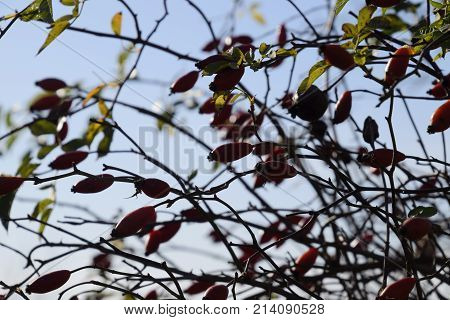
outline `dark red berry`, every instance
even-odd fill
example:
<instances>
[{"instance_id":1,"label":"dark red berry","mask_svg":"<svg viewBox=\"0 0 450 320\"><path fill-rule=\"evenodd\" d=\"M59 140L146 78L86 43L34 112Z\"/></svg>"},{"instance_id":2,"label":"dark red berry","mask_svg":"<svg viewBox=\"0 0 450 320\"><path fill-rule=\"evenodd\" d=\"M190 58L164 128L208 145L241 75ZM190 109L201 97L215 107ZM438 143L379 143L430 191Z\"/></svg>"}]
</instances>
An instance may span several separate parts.
<instances>
[{"instance_id":1,"label":"dark red berry","mask_svg":"<svg viewBox=\"0 0 450 320\"><path fill-rule=\"evenodd\" d=\"M155 198L157 199L166 197L170 192L170 185L165 182L161 180L154 178L149 178L151 179L146 179L137 183L136 184L137 188L139 189L150 198Z\"/></svg>"},{"instance_id":2,"label":"dark red berry","mask_svg":"<svg viewBox=\"0 0 450 320\"><path fill-rule=\"evenodd\" d=\"M327 94L316 87L317 86L312 85L307 91L300 95L296 95L294 98L294 102L293 106L288 109L288 111L294 119L297 116L303 120L311 122L318 120L323 116L327 108L328 104L328 99Z\"/></svg>"},{"instance_id":3,"label":"dark red berry","mask_svg":"<svg viewBox=\"0 0 450 320\"><path fill-rule=\"evenodd\" d=\"M333 121L334 124L338 124L343 122L349 117L351 108L352 106L352 96L350 91L345 91L340 98L337 103Z\"/></svg>"},{"instance_id":4,"label":"dark red berry","mask_svg":"<svg viewBox=\"0 0 450 320\"><path fill-rule=\"evenodd\" d=\"M320 48L324 55L326 61L331 65L345 71L353 67L355 64L353 56L345 49L339 45L330 44L328 45L324 45Z\"/></svg>"},{"instance_id":5,"label":"dark red berry","mask_svg":"<svg viewBox=\"0 0 450 320\"><path fill-rule=\"evenodd\" d=\"M59 106L61 102L61 98L55 94L51 94L40 97L31 104L30 109L32 111L39 111L51 109L55 108Z\"/></svg>"},{"instance_id":6,"label":"dark red berry","mask_svg":"<svg viewBox=\"0 0 450 320\"><path fill-rule=\"evenodd\" d=\"M414 288L416 283L416 279L409 277L398 280L388 286L383 290L378 298L385 300L407 300L411 292Z\"/></svg>"},{"instance_id":7,"label":"dark red berry","mask_svg":"<svg viewBox=\"0 0 450 320\"><path fill-rule=\"evenodd\" d=\"M399 233L409 240L415 241L421 239L432 231L432 223L428 219L416 217L412 217L414 218L409 218L404 221L399 229Z\"/></svg>"},{"instance_id":8,"label":"dark red berry","mask_svg":"<svg viewBox=\"0 0 450 320\"><path fill-rule=\"evenodd\" d=\"M147 256L158 251L160 244L162 243L161 238L162 234L161 234L160 230L151 230L149 234L147 240L145 251L145 255Z\"/></svg>"},{"instance_id":9,"label":"dark red berry","mask_svg":"<svg viewBox=\"0 0 450 320\"><path fill-rule=\"evenodd\" d=\"M78 164L87 158L88 154L88 152L80 151L73 151L65 153L59 156L53 161L48 165L53 169L58 170L62 170L72 168L73 166Z\"/></svg>"},{"instance_id":10,"label":"dark red berry","mask_svg":"<svg viewBox=\"0 0 450 320\"><path fill-rule=\"evenodd\" d=\"M70 279L71 273L69 270L61 270L46 274L42 276L37 279L32 283L26 287L26 292L29 294L33 293L40 294L44 294L58 289L61 287Z\"/></svg>"},{"instance_id":11,"label":"dark red berry","mask_svg":"<svg viewBox=\"0 0 450 320\"><path fill-rule=\"evenodd\" d=\"M74 193L79 193L88 194L101 192L109 188L114 182L114 176L107 174L102 174L95 176L86 178L80 181L72 187L71 191Z\"/></svg>"},{"instance_id":12,"label":"dark red berry","mask_svg":"<svg viewBox=\"0 0 450 320\"><path fill-rule=\"evenodd\" d=\"M182 76L173 82L170 88L172 94L173 93L178 93L185 92L193 88L198 79L198 71L192 71Z\"/></svg>"},{"instance_id":13,"label":"dark red berry","mask_svg":"<svg viewBox=\"0 0 450 320\"><path fill-rule=\"evenodd\" d=\"M209 88L213 91L225 91L233 89L239 82L243 76L245 71L245 68L241 66L238 69L226 68L218 72L214 78L213 82L210 84Z\"/></svg>"},{"instance_id":14,"label":"dark red berry","mask_svg":"<svg viewBox=\"0 0 450 320\"><path fill-rule=\"evenodd\" d=\"M214 284L213 282L205 281L196 281L198 282L193 282L188 288L184 290L185 293L193 295L196 294L206 291L209 287L213 286Z\"/></svg>"},{"instance_id":15,"label":"dark red berry","mask_svg":"<svg viewBox=\"0 0 450 320\"><path fill-rule=\"evenodd\" d=\"M208 156L208 160L212 161L216 161L226 163L232 162L240 159L250 154L253 149L253 145L245 142L232 142L218 147L211 152Z\"/></svg>"},{"instance_id":16,"label":"dark red berry","mask_svg":"<svg viewBox=\"0 0 450 320\"><path fill-rule=\"evenodd\" d=\"M67 84L63 81L59 79L53 78L47 78L39 81L35 82L35 85L38 86L44 90L49 91L56 91L63 88L67 87Z\"/></svg>"},{"instance_id":17,"label":"dark red berry","mask_svg":"<svg viewBox=\"0 0 450 320\"><path fill-rule=\"evenodd\" d=\"M159 239L161 243L166 242L167 242L174 237L179 230L181 226L181 223L177 221L173 222L170 222L166 224L158 230L160 233L160 237Z\"/></svg>"},{"instance_id":18,"label":"dark red berry","mask_svg":"<svg viewBox=\"0 0 450 320\"><path fill-rule=\"evenodd\" d=\"M208 289L205 293L203 300L226 300L228 296L229 290L228 292L228 287L224 285L214 285L209 288Z\"/></svg>"},{"instance_id":19,"label":"dark red berry","mask_svg":"<svg viewBox=\"0 0 450 320\"><path fill-rule=\"evenodd\" d=\"M155 223L156 219L156 214L155 209L151 206L146 206L133 211L124 216L118 223L115 227L111 233L111 237L125 237L133 235L139 232L143 228Z\"/></svg>"},{"instance_id":20,"label":"dark red berry","mask_svg":"<svg viewBox=\"0 0 450 320\"><path fill-rule=\"evenodd\" d=\"M303 254L304 255L299 256L295 262L295 272L297 277L303 277L314 265L318 256L318 250L315 248L311 248L307 251Z\"/></svg>"}]
</instances>

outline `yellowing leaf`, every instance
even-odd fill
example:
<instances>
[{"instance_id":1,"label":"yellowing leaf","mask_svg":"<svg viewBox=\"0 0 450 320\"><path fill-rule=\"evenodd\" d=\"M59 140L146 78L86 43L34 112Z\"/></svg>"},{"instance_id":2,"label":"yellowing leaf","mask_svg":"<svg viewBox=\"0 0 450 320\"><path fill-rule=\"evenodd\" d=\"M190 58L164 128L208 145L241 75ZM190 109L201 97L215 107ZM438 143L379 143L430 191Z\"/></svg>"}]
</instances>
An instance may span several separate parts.
<instances>
[{"instance_id":1,"label":"yellowing leaf","mask_svg":"<svg viewBox=\"0 0 450 320\"><path fill-rule=\"evenodd\" d=\"M108 107L107 107L105 102L101 99L98 102L98 106L100 113L104 116L108 115L109 111Z\"/></svg>"},{"instance_id":2,"label":"yellowing leaf","mask_svg":"<svg viewBox=\"0 0 450 320\"><path fill-rule=\"evenodd\" d=\"M88 103L90 99L99 94L104 87L106 86L105 84L101 84L90 91L86 96L82 103L83 108Z\"/></svg>"},{"instance_id":3,"label":"yellowing leaf","mask_svg":"<svg viewBox=\"0 0 450 320\"><path fill-rule=\"evenodd\" d=\"M41 52L52 42L70 25L70 21L69 20L74 16L70 15L67 15L55 21L52 28L48 34L48 35L44 43L39 50L37 54Z\"/></svg>"},{"instance_id":4,"label":"yellowing leaf","mask_svg":"<svg viewBox=\"0 0 450 320\"><path fill-rule=\"evenodd\" d=\"M258 9L259 5L258 3L255 3L250 6L250 12L252 16L253 19L258 23L262 25L266 25L266 21L264 17L259 11Z\"/></svg>"},{"instance_id":5,"label":"yellowing leaf","mask_svg":"<svg viewBox=\"0 0 450 320\"><path fill-rule=\"evenodd\" d=\"M118 12L112 18L111 23L112 31L115 33L113 34L119 35L121 34L122 18L122 12Z\"/></svg>"}]
</instances>

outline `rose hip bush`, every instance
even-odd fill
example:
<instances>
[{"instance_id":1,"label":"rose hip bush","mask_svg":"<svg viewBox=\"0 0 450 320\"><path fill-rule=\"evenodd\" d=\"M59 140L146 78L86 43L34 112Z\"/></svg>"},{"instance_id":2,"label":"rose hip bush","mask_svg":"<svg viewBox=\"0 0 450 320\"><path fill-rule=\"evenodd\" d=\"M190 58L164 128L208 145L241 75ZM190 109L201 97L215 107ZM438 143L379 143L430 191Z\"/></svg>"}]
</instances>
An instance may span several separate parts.
<instances>
[{"instance_id":1,"label":"rose hip bush","mask_svg":"<svg viewBox=\"0 0 450 320\"><path fill-rule=\"evenodd\" d=\"M445 55L449 49L450 2L444 0L428 1L372 1L324 0L304 8L304 1L279 0L291 16L282 17L264 9L265 2L229 1L228 11L213 17L204 2L191 0L160 0L151 19L127 0L109 1L122 9L108 18L108 28L85 27L83 17L92 10L90 0L35 0L21 8L13 8L1 18L0 42L20 24L37 24L48 31L38 55L49 54L49 48L67 34L110 41L120 49L116 74L109 80L99 80L91 86L65 79L64 73L33 80L39 93L31 98L27 109L3 108L4 123L0 137L4 159L26 149L14 172L2 172L0 179L0 216L3 228L1 239L9 239L19 231L27 234L31 249L24 249L9 242L0 243L0 248L26 260L21 280L0 279L1 299L32 299L37 297L67 299L325 299L444 299L449 297L450 248L449 181L450 76ZM147 150L135 132L136 124L125 115L136 113L163 136L171 132L191 139L196 146L194 151L210 169L193 165L187 173ZM191 26L170 19L176 10L194 16L205 32L192 32L189 52L178 50L176 36L165 29L169 22L186 31ZM135 85L157 85L164 93L164 104L152 108L128 100L125 91ZM169 57L173 68L180 66L178 75L156 74L140 66L146 58L158 63L159 56ZM92 225L109 228L107 234L85 236L81 230ZM217 139L213 142L196 131L199 121L204 121ZM214 260L213 267L192 268L199 254ZM34 209L30 212L15 210L15 203L31 201ZM143 173L135 158L154 168L153 174ZM23 190L35 189L44 198L26 198ZM129 193L112 197L108 191L126 186ZM134 209L107 213L104 205ZM70 216L57 215L63 206L75 212ZM21 148L11 149L19 137L27 137ZM82 254L84 258L67 264L67 259L74 254ZM242 15L253 23L241 29ZM72 188L61 188L59 183L70 179ZM113 162L116 153L126 157L126 161ZM90 170L92 163L100 163L104 170ZM173 251L180 241L182 254ZM100 45L88 50L103 50ZM159 79L149 81L148 74Z\"/></svg>"}]
</instances>

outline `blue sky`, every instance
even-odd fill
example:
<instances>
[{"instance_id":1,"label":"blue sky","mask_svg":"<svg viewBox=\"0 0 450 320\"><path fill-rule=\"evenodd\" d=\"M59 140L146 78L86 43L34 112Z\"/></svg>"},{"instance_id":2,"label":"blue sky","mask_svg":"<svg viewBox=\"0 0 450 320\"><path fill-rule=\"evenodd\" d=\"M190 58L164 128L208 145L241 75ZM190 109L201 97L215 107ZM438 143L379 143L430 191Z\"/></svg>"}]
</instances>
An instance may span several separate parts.
<instances>
[{"instance_id":1,"label":"blue sky","mask_svg":"<svg viewBox=\"0 0 450 320\"><path fill-rule=\"evenodd\" d=\"M46 32L43 24L18 22L0 41L3 80L0 89L0 104L2 111L11 108L18 109L17 124L31 119L26 111L29 100L40 90L33 85L35 81L49 76L61 78L70 83L81 82L88 90L103 81L110 81L116 73L117 55L126 43L111 39L105 39L70 31L65 32L37 57L37 51L44 41ZM193 169L204 164L207 153L189 139L178 134L171 136L165 131L156 136L155 121L124 109L116 108L114 118L133 137L142 137L141 143L147 147L150 141L156 141L155 155L174 168L186 168L185 177ZM169 1L169 16L151 41L197 57L206 57L200 49L209 39L209 32L197 12L181 0ZM110 219L122 211L127 212L152 202L146 196L126 200L133 192L130 186L118 185L98 195L88 196L74 196L69 192L71 185L80 178L72 178L57 182L59 201L69 201L88 206L106 219ZM235 34L250 34L257 38L256 42L274 42L276 26L286 20L288 29L298 31L307 29L304 22L286 1L266 1L260 1L260 11L267 20L267 25L258 25L244 9L238 14ZM156 79L170 83L179 76L194 69L193 63L180 60L147 47L138 68L139 76L146 79ZM292 208L311 209L307 203L312 197L301 177L282 184L280 188L267 188L260 193L274 205ZM158 106L173 103L178 97L168 97L169 88L130 82L121 93L120 99L157 111ZM124 11L117 1L88 1L82 14L74 26L110 33L110 19L118 11ZM425 133L430 115L441 103L416 100L409 105L431 155L442 158L441 135L429 136ZM355 93L352 114L360 126L368 114L377 120L383 140L389 142L388 129L384 117L387 113L387 103L375 110L376 98ZM213 146L222 144L216 133L208 129L209 118L178 104L176 122L187 126ZM422 155L402 104L399 100L395 109L394 119L399 149L408 154ZM231 1L225 0L212 1L202 0L196 2L211 19L217 35L223 36L229 21L224 20L231 7ZM100 172L103 163L112 164L143 174L142 164L132 156L114 155L98 160L92 154L81 168L92 173ZM7 279L12 283L23 277L23 259L0 248L2 258L0 262L0 279ZM145 34L162 13L160 2L140 0L129 2L138 13ZM185 226L175 240L176 245L191 245L214 251L217 247L205 246L203 238L210 230L204 225ZM218 269L217 259L187 254L185 250L178 251L167 249L165 254L195 269ZM36 237L12 227L8 234L0 228L0 241L25 251L38 241ZM291 89L295 90L311 65L319 59L316 48L299 53ZM0 171L13 174L26 144L34 144L25 134L9 154L0 158ZM291 63L286 63L269 73L272 78L270 100L281 97L287 83L287 76ZM425 75L421 78L413 77L400 86L405 95L422 95L431 85L432 79ZM69 121L69 139L79 136L84 130L89 117L97 115L96 108L81 113ZM257 97L262 98L266 89L264 75L246 71L243 82ZM243 189L237 185L219 194L238 209L256 200L242 196ZM346 77L346 88L379 90L356 69ZM72 229L91 239L110 233L105 226L90 225ZM355 145L350 123L343 123L337 130L343 145ZM363 0L350 2L338 19L336 24L354 21L347 13L350 9L356 12L364 4ZM10 14L12 8L22 9L29 1L0 1L0 15ZM38 191L36 187L27 185L19 191L18 196L40 199L47 195L46 191ZM13 216L24 216L32 211L34 204L15 202L12 212ZM60 263L56 268L80 266L87 261L85 256L75 255ZM55 222L67 215L80 215L79 211L57 207L49 221ZM134 32L130 16L124 12L122 34L133 36ZM327 19L324 10L308 13L308 18L315 24L321 24ZM131 146L117 133L112 149L126 149ZM203 169L196 181L199 185L211 178L213 173ZM196 88L198 94L206 92L210 79L201 79ZM323 1L298 1L306 12ZM67 8L55 5L55 17L66 14ZM43 162L42 168L62 151L56 149ZM175 213L189 205L185 202L181 202L169 210ZM305 250L302 246L285 248L295 255ZM159 170L148 175L173 181ZM56 252L45 248L38 255L45 257ZM61 239L61 235L48 230L48 236L55 240ZM250 167L257 159L250 159L238 165ZM377 76L382 77L384 65L374 69ZM244 103L237 106L244 110L249 106ZM340 73L332 70L331 79ZM171 216L160 214L161 221ZM318 86L323 86L323 79L318 79ZM338 90L340 95L345 87L340 86ZM320 172L325 177L329 172L324 170ZM1 134L7 129L0 125ZM138 245L138 240L130 240ZM279 113L286 112L278 108Z\"/></svg>"}]
</instances>

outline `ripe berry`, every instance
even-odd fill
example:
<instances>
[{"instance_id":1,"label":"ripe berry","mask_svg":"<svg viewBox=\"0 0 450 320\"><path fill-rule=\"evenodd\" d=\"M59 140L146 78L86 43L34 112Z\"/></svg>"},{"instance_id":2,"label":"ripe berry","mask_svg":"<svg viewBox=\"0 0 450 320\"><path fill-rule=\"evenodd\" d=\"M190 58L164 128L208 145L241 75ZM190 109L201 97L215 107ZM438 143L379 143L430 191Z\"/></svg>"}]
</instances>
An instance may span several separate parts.
<instances>
[{"instance_id":1,"label":"ripe berry","mask_svg":"<svg viewBox=\"0 0 450 320\"><path fill-rule=\"evenodd\" d=\"M70 279L71 273L69 270L61 270L59 271L52 272L42 276L37 279L32 283L26 287L26 292L29 294L34 293L38 294L42 294L50 292L58 289L61 287Z\"/></svg>"},{"instance_id":2,"label":"ripe berry","mask_svg":"<svg viewBox=\"0 0 450 320\"><path fill-rule=\"evenodd\" d=\"M199 109L199 113L202 114L211 114L216 112L215 102L213 98L209 98L209 99L205 101Z\"/></svg>"},{"instance_id":3,"label":"ripe berry","mask_svg":"<svg viewBox=\"0 0 450 320\"><path fill-rule=\"evenodd\" d=\"M166 197L170 192L170 185L165 182L161 180L154 178L150 178L136 183L136 187L149 197L151 198L155 198L157 199Z\"/></svg>"},{"instance_id":4,"label":"ripe berry","mask_svg":"<svg viewBox=\"0 0 450 320\"><path fill-rule=\"evenodd\" d=\"M325 60L331 65L345 71L353 67L355 63L352 55L345 49L339 45L329 44L331 45L324 45L320 48L324 55Z\"/></svg>"},{"instance_id":5,"label":"ripe berry","mask_svg":"<svg viewBox=\"0 0 450 320\"><path fill-rule=\"evenodd\" d=\"M399 280L391 284L384 289L381 293L378 298L385 300L407 300L411 291L414 289L416 282L415 278L408 277Z\"/></svg>"},{"instance_id":6,"label":"ripe berry","mask_svg":"<svg viewBox=\"0 0 450 320\"><path fill-rule=\"evenodd\" d=\"M253 145L245 142L233 142L226 144L222 145L213 150L208 156L208 161L216 161L226 163L232 162L242 158L250 154L253 149Z\"/></svg>"},{"instance_id":7,"label":"ripe berry","mask_svg":"<svg viewBox=\"0 0 450 320\"><path fill-rule=\"evenodd\" d=\"M430 124L428 127L427 132L431 134L438 132L442 132L450 128L450 100L447 100L446 102L437 109L434 112L431 117Z\"/></svg>"},{"instance_id":8,"label":"ripe berry","mask_svg":"<svg viewBox=\"0 0 450 320\"><path fill-rule=\"evenodd\" d=\"M192 71L182 76L173 82L170 88L172 94L173 93L178 93L185 92L193 88L198 78L198 72L196 71Z\"/></svg>"},{"instance_id":9,"label":"ripe berry","mask_svg":"<svg viewBox=\"0 0 450 320\"><path fill-rule=\"evenodd\" d=\"M318 256L318 251L317 249L312 247L302 255L298 257L296 261L295 262L295 273L297 277L302 277L313 267L316 260Z\"/></svg>"},{"instance_id":10,"label":"ripe berry","mask_svg":"<svg viewBox=\"0 0 450 320\"><path fill-rule=\"evenodd\" d=\"M394 6L402 2L404 0L367 0L368 4L370 4L378 7L382 7L384 8Z\"/></svg>"},{"instance_id":11,"label":"ripe berry","mask_svg":"<svg viewBox=\"0 0 450 320\"><path fill-rule=\"evenodd\" d=\"M71 191L74 193L79 193L88 194L101 192L109 188L114 182L114 176L107 174L102 174L95 176L86 178L80 181L72 187Z\"/></svg>"},{"instance_id":12,"label":"ripe berry","mask_svg":"<svg viewBox=\"0 0 450 320\"><path fill-rule=\"evenodd\" d=\"M35 85L38 86L44 90L49 91L56 91L63 88L67 87L67 84L63 81L59 79L53 78L47 78L39 81L35 82Z\"/></svg>"},{"instance_id":13,"label":"ripe berry","mask_svg":"<svg viewBox=\"0 0 450 320\"><path fill-rule=\"evenodd\" d=\"M258 131L262 124L264 120L265 112L260 112L255 118L255 122L253 118L253 117L248 118L242 125L240 128L239 133L239 137L243 139L247 139L253 136Z\"/></svg>"},{"instance_id":14,"label":"ripe berry","mask_svg":"<svg viewBox=\"0 0 450 320\"><path fill-rule=\"evenodd\" d=\"M287 38L287 34L286 29L284 24L282 24L278 27L277 32L277 38L278 44L281 48L282 47L286 44Z\"/></svg>"},{"instance_id":15,"label":"ripe berry","mask_svg":"<svg viewBox=\"0 0 450 320\"><path fill-rule=\"evenodd\" d=\"M311 122L318 120L323 116L327 108L328 104L328 99L327 94L316 87L317 86L312 85L307 91L300 95L296 95L294 98L294 105L288 109L288 111L294 119L297 116L303 120Z\"/></svg>"},{"instance_id":16,"label":"ripe berry","mask_svg":"<svg viewBox=\"0 0 450 320\"><path fill-rule=\"evenodd\" d=\"M232 111L232 105L228 104L227 104L220 110L215 111L214 116L210 124L211 127L220 127L224 125L229 119L231 115Z\"/></svg>"},{"instance_id":17,"label":"ripe berry","mask_svg":"<svg viewBox=\"0 0 450 320\"><path fill-rule=\"evenodd\" d=\"M427 219L416 217L412 217L414 218L409 218L404 221L399 229L399 233L409 240L415 241L420 239L431 232L432 228L432 223Z\"/></svg>"},{"instance_id":18,"label":"ripe berry","mask_svg":"<svg viewBox=\"0 0 450 320\"><path fill-rule=\"evenodd\" d=\"M94 266L100 268L107 269L109 268L111 264L110 255L105 253L100 253L93 258L93 264Z\"/></svg>"},{"instance_id":19,"label":"ripe berry","mask_svg":"<svg viewBox=\"0 0 450 320\"><path fill-rule=\"evenodd\" d=\"M198 282L193 282L188 288L184 290L185 292L185 293L193 295L196 294L203 292L209 288L210 287L214 285L214 283L213 282L205 281L196 281Z\"/></svg>"},{"instance_id":20,"label":"ripe berry","mask_svg":"<svg viewBox=\"0 0 450 320\"><path fill-rule=\"evenodd\" d=\"M25 180L24 178L20 177L19 177L0 176L0 196L4 195L13 191L19 188Z\"/></svg>"},{"instance_id":21,"label":"ripe berry","mask_svg":"<svg viewBox=\"0 0 450 320\"><path fill-rule=\"evenodd\" d=\"M67 121L61 121L63 122L59 122L57 128L56 139L57 143L62 143L60 142L64 141L67 136L68 132L68 126Z\"/></svg>"},{"instance_id":22,"label":"ripe berry","mask_svg":"<svg viewBox=\"0 0 450 320\"><path fill-rule=\"evenodd\" d=\"M410 57L413 53L411 48L407 46L403 46L405 47L401 47L395 51L393 56L389 60L386 66L385 71L385 83L390 86L397 80L401 79L406 73Z\"/></svg>"},{"instance_id":23,"label":"ripe berry","mask_svg":"<svg viewBox=\"0 0 450 320\"><path fill-rule=\"evenodd\" d=\"M333 122L334 124L338 124L343 122L349 117L351 108L352 106L352 96L350 91L345 91L341 96L336 105L336 108L334 117Z\"/></svg>"},{"instance_id":24,"label":"ripe berry","mask_svg":"<svg viewBox=\"0 0 450 320\"><path fill-rule=\"evenodd\" d=\"M406 156L402 153L398 151L395 152L395 156L393 158L394 151L390 149L377 149L370 152L363 154L358 155L358 161L366 165L376 168L384 168L390 166L393 161L394 165L406 159Z\"/></svg>"},{"instance_id":25,"label":"ripe berry","mask_svg":"<svg viewBox=\"0 0 450 320\"><path fill-rule=\"evenodd\" d=\"M260 162L254 167L258 174L265 178L266 180L274 182L279 183L285 179L296 177L297 173L296 169L284 161L267 161L265 162Z\"/></svg>"},{"instance_id":26,"label":"ripe berry","mask_svg":"<svg viewBox=\"0 0 450 320\"><path fill-rule=\"evenodd\" d=\"M226 68L218 72L214 78L213 82L209 85L210 90L215 91L213 92L220 91L225 91L233 89L239 82L243 76L245 71L245 68L241 66L238 69Z\"/></svg>"},{"instance_id":27,"label":"ripe berry","mask_svg":"<svg viewBox=\"0 0 450 320\"><path fill-rule=\"evenodd\" d=\"M145 297L144 299L147 300L157 300L158 298L156 290L151 290Z\"/></svg>"},{"instance_id":28,"label":"ripe berry","mask_svg":"<svg viewBox=\"0 0 450 320\"><path fill-rule=\"evenodd\" d=\"M254 145L253 154L260 156L271 154L272 154L275 149L276 147L277 149L278 144L274 142L267 141L265 142L261 142Z\"/></svg>"},{"instance_id":29,"label":"ripe berry","mask_svg":"<svg viewBox=\"0 0 450 320\"><path fill-rule=\"evenodd\" d=\"M255 51L256 47L251 44L243 44L236 47L237 48L241 51L242 51L243 54L245 54L251 50Z\"/></svg>"},{"instance_id":30,"label":"ripe berry","mask_svg":"<svg viewBox=\"0 0 450 320\"><path fill-rule=\"evenodd\" d=\"M88 154L88 152L80 151L73 151L65 153L59 156L53 161L48 165L53 169L58 170L62 170L72 168L73 166L78 164L87 158Z\"/></svg>"},{"instance_id":31,"label":"ripe berry","mask_svg":"<svg viewBox=\"0 0 450 320\"><path fill-rule=\"evenodd\" d=\"M41 97L36 100L31 104L30 109L32 111L39 111L51 109L55 108L60 105L61 101L61 98L55 94L49 94L51 95L46 95Z\"/></svg>"},{"instance_id":32,"label":"ripe berry","mask_svg":"<svg viewBox=\"0 0 450 320\"><path fill-rule=\"evenodd\" d=\"M199 210L195 208L190 208L192 209L187 209L180 212L180 214L190 221L200 222L204 222L207 221L207 220L204 214Z\"/></svg>"},{"instance_id":33,"label":"ripe berry","mask_svg":"<svg viewBox=\"0 0 450 320\"><path fill-rule=\"evenodd\" d=\"M170 222L165 225L158 230L160 233L160 237L159 239L161 243L164 242L166 242L173 238L179 230L181 226L181 223L177 221L175 222Z\"/></svg>"},{"instance_id":34,"label":"ripe berry","mask_svg":"<svg viewBox=\"0 0 450 320\"><path fill-rule=\"evenodd\" d=\"M202 300L226 300L228 296L229 290L228 292L228 287L224 285L213 285L206 291L204 296Z\"/></svg>"},{"instance_id":35,"label":"ripe berry","mask_svg":"<svg viewBox=\"0 0 450 320\"><path fill-rule=\"evenodd\" d=\"M212 40L207 43L206 43L202 49L202 51L207 52L213 51L220 43L220 40L216 39L217 40Z\"/></svg>"},{"instance_id":36,"label":"ripe berry","mask_svg":"<svg viewBox=\"0 0 450 320\"><path fill-rule=\"evenodd\" d=\"M439 82L435 84L433 88L427 91L428 94L433 96L437 98L442 98L447 96L447 92L445 88L442 84L442 83Z\"/></svg>"},{"instance_id":37,"label":"ripe berry","mask_svg":"<svg viewBox=\"0 0 450 320\"><path fill-rule=\"evenodd\" d=\"M253 38L251 36L247 35L238 35L240 36L228 37L225 40L225 44L228 45L232 45L236 43L246 44L250 44L253 42Z\"/></svg>"},{"instance_id":38,"label":"ripe berry","mask_svg":"<svg viewBox=\"0 0 450 320\"><path fill-rule=\"evenodd\" d=\"M145 255L147 256L155 252L157 252L162 241L161 240L161 234L160 230L153 230L149 233L148 237L145 250Z\"/></svg>"},{"instance_id":39,"label":"ripe berry","mask_svg":"<svg viewBox=\"0 0 450 320\"><path fill-rule=\"evenodd\" d=\"M276 238L277 235L279 231L278 228L281 222L277 221L273 223L267 228L266 228L262 235L260 240L260 244L263 244L268 242L275 238Z\"/></svg>"},{"instance_id":40,"label":"ripe berry","mask_svg":"<svg viewBox=\"0 0 450 320\"><path fill-rule=\"evenodd\" d=\"M156 219L156 214L155 209L151 206L146 206L133 211L124 216L118 223L112 231L111 234L112 237L125 237L133 235L139 232L143 228L151 224L155 223Z\"/></svg>"}]
</instances>

